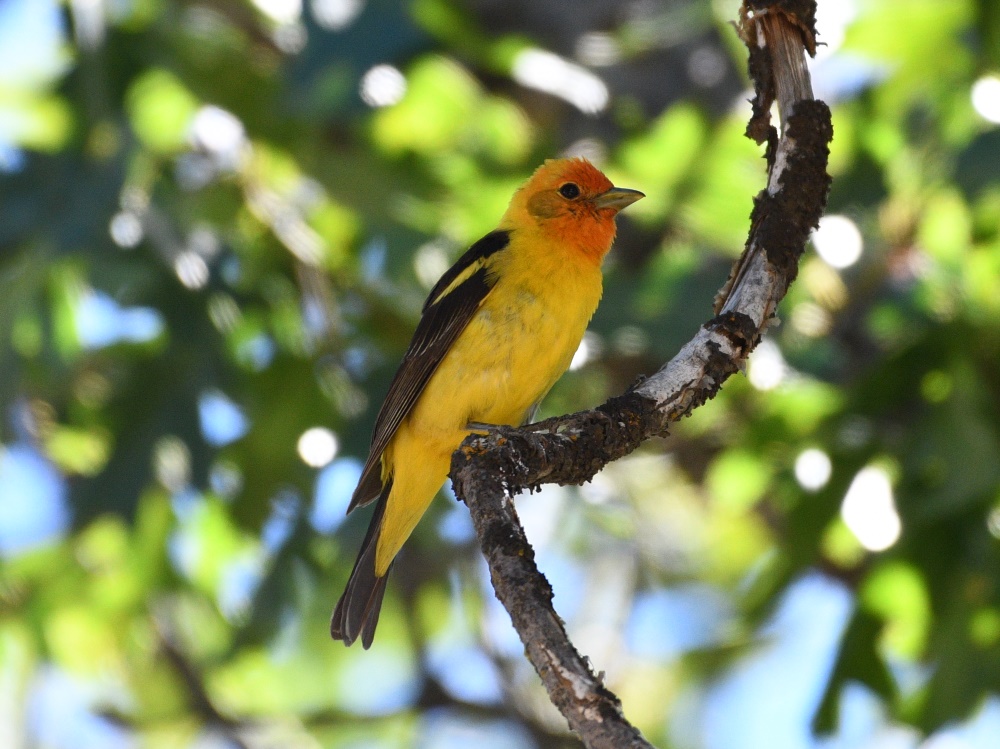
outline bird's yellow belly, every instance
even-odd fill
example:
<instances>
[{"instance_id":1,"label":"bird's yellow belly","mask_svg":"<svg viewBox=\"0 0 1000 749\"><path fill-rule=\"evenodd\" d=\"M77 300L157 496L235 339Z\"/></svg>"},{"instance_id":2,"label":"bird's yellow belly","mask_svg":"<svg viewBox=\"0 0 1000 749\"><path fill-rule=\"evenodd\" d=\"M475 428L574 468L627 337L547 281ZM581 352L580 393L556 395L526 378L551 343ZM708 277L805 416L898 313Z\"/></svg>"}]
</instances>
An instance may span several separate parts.
<instances>
[{"instance_id":1,"label":"bird's yellow belly","mask_svg":"<svg viewBox=\"0 0 1000 749\"><path fill-rule=\"evenodd\" d=\"M598 285L591 304L577 297L572 310L551 307L559 300L544 301L527 289L521 290L517 304L500 308L489 297L437 368L408 417L403 422L384 453L385 467L393 477L393 486L377 549L376 572L383 574L448 475L451 456L470 431L468 425L473 422L511 426L521 424L571 362L601 293Z\"/></svg>"},{"instance_id":2,"label":"bird's yellow belly","mask_svg":"<svg viewBox=\"0 0 1000 749\"><path fill-rule=\"evenodd\" d=\"M457 432L455 448L467 432L466 425L472 422L512 425L520 424L566 369L578 347L593 309L582 309L578 315L568 317L563 310L558 314L526 290L521 292L520 303L507 308L500 308L487 302L468 326L453 349L439 366L411 418L414 427L435 432Z\"/></svg>"}]
</instances>

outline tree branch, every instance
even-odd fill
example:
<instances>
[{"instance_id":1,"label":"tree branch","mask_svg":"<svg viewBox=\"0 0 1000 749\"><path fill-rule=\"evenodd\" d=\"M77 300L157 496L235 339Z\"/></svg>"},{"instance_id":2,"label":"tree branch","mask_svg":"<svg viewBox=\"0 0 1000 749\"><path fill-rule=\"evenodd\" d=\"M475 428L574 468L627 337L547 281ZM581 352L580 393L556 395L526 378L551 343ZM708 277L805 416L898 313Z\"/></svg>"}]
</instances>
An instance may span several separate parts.
<instances>
[{"instance_id":1,"label":"tree branch","mask_svg":"<svg viewBox=\"0 0 1000 749\"><path fill-rule=\"evenodd\" d=\"M165 620L153 618L153 628L159 642L160 651L185 686L190 706L195 715L201 719L205 725L225 733L236 749L248 749L247 744L240 735L241 723L222 714L217 708L209 695L202 675L197 668L188 658L171 633L172 628Z\"/></svg>"},{"instance_id":2,"label":"tree branch","mask_svg":"<svg viewBox=\"0 0 1000 749\"><path fill-rule=\"evenodd\" d=\"M658 373L598 408L519 429L500 428L488 435L469 437L454 455L451 473L456 494L468 504L479 541L490 567L492 583L550 697L588 749L650 749L650 745L623 716L620 703L569 640L563 623L552 607L552 589L535 565L532 551L509 496L545 483L580 484L589 480L608 463L633 451L648 437L664 434L669 426L715 395L725 380L744 365L796 275L798 261L824 209L830 180L825 171L832 132L829 108L813 98L803 52L815 53L815 0L744 0L738 30L749 51L749 67L755 90L752 115L746 135L767 144L768 186L755 197L748 241L727 282L715 299L715 315ZM782 124L781 137L770 123L770 108L776 100Z\"/></svg>"}]
</instances>

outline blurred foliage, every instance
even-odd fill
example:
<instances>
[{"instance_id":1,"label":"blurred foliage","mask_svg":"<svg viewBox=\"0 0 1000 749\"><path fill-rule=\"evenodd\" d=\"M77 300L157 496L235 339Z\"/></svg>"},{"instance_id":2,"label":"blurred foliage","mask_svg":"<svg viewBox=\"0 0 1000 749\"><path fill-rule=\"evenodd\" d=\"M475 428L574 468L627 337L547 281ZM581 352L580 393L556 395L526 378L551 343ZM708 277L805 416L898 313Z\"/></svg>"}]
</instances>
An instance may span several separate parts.
<instances>
[{"instance_id":1,"label":"blurred foliage","mask_svg":"<svg viewBox=\"0 0 1000 749\"><path fill-rule=\"evenodd\" d=\"M554 389L543 416L590 407L660 366L711 314L711 301L745 239L752 197L765 183L761 151L742 135L748 108L734 2L555 2L551 0L122 0L103 2L8 0L0 4L0 502L0 709L6 746L256 746L315 747L572 746L493 599L462 506L442 497L397 564L373 650L346 649L328 639L328 614L348 575L367 517L342 518L375 413L430 287L461 249L493 227L513 189L545 158L568 151L595 159L617 183L650 195L623 218L584 362ZM972 714L1000 685L1000 12L988 0L820 0L822 57L814 66L817 91L834 106L833 189L823 257L808 252L780 316L749 369L667 438L612 466L585 488L549 489L519 502L570 631L651 741L675 747L710 746L703 709L720 680L767 639L765 625L792 583L817 570L850 593L851 611L815 706L815 728L838 732L842 688L859 683L881 700L886 722L931 731ZM849 258L856 226L864 249L856 263Z\"/></svg>"}]
</instances>

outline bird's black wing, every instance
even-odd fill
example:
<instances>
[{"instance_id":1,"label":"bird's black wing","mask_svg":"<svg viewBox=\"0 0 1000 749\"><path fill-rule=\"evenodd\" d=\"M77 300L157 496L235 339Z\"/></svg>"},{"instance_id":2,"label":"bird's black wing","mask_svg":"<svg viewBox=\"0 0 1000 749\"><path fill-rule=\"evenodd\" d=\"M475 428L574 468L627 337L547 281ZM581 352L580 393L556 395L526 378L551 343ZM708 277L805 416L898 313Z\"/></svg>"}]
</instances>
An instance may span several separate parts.
<instances>
[{"instance_id":1,"label":"bird's black wing","mask_svg":"<svg viewBox=\"0 0 1000 749\"><path fill-rule=\"evenodd\" d=\"M429 295L413 338L400 366L390 385L388 393L376 419L370 451L357 488L352 496L348 512L377 498L382 490L381 461L382 453L403 420L410 412L433 373L462 331L467 326L494 285L496 280L487 271L485 259L509 246L510 232L499 230L490 233L478 241L443 275Z\"/></svg>"}]
</instances>

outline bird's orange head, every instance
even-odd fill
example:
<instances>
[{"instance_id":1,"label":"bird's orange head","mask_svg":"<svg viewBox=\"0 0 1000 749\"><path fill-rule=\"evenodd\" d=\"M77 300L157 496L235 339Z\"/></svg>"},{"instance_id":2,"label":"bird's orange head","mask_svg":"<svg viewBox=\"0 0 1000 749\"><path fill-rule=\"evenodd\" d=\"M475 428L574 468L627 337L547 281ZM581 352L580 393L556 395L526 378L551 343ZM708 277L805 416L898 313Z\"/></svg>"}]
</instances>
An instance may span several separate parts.
<instances>
[{"instance_id":1,"label":"bird's orange head","mask_svg":"<svg viewBox=\"0 0 1000 749\"><path fill-rule=\"evenodd\" d=\"M521 227L530 226L541 233L545 239L577 248L587 256L599 263L610 248L616 233L615 218L619 211L645 195L639 191L615 187L603 173L584 158L549 159L525 182L512 199L501 226Z\"/></svg>"}]
</instances>

